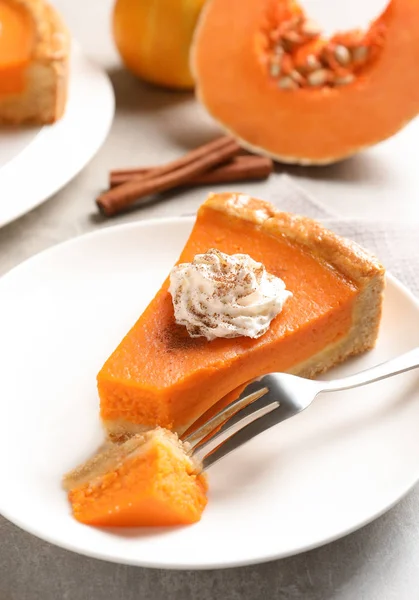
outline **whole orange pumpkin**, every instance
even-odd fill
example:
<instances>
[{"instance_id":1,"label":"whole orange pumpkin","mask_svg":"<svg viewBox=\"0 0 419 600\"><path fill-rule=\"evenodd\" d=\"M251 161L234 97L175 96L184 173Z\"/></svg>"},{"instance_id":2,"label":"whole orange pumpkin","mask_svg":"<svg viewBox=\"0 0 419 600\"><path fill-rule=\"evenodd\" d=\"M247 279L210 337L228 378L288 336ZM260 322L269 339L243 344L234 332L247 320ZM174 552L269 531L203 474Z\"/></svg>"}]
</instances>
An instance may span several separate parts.
<instances>
[{"instance_id":1,"label":"whole orange pumpkin","mask_svg":"<svg viewBox=\"0 0 419 600\"><path fill-rule=\"evenodd\" d=\"M117 48L127 68L135 74L145 80L165 87L177 89L190 89L194 87L194 83L189 67L189 52L193 34L198 17L205 0L116 0L113 16L113 33Z\"/></svg>"}]
</instances>

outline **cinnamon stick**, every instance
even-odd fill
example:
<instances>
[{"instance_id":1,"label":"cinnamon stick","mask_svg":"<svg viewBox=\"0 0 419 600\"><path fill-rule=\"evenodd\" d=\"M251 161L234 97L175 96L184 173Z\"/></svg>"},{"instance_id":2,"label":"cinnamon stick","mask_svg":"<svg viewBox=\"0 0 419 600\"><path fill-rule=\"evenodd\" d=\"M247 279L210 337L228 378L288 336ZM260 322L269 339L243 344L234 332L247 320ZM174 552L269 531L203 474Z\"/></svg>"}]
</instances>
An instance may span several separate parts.
<instances>
[{"instance_id":1,"label":"cinnamon stick","mask_svg":"<svg viewBox=\"0 0 419 600\"><path fill-rule=\"evenodd\" d=\"M210 170L202 174L193 177L183 185L188 186L214 184L228 182L258 180L267 178L273 172L273 163L271 159L265 157L249 155L243 156L236 156L229 162L225 164L217 166ZM112 188L131 180L135 176L142 175L156 168L154 167L145 168L129 169L115 171L111 171L110 176L110 187Z\"/></svg>"},{"instance_id":2,"label":"cinnamon stick","mask_svg":"<svg viewBox=\"0 0 419 600\"><path fill-rule=\"evenodd\" d=\"M273 162L270 158L259 156L241 156L226 164L215 168L193 178L190 185L219 183L265 179L273 172Z\"/></svg>"},{"instance_id":3,"label":"cinnamon stick","mask_svg":"<svg viewBox=\"0 0 419 600\"><path fill-rule=\"evenodd\" d=\"M132 170L128 169L129 170L114 171L110 173L126 173L144 175L143 181L152 177L159 176L174 171L191 163L196 160L197 160L211 152L216 151L233 142L232 138L229 136L222 136L218 138L198 147L179 158L160 166L154 167L154 173L143 173L145 172L135 173L136 169Z\"/></svg>"},{"instance_id":4,"label":"cinnamon stick","mask_svg":"<svg viewBox=\"0 0 419 600\"><path fill-rule=\"evenodd\" d=\"M151 171L153 171L158 167L152 166L151 167L137 168L122 170L114 170L110 171L109 176L109 187L114 187L130 180L134 177L140 175L144 175Z\"/></svg>"},{"instance_id":5,"label":"cinnamon stick","mask_svg":"<svg viewBox=\"0 0 419 600\"><path fill-rule=\"evenodd\" d=\"M240 147L236 141L227 137L223 137L192 151L183 157L147 173L135 176L129 181L101 194L96 201L99 208L106 216L112 216L122 211L136 201L152 194L158 193L187 183L193 177L204 173L213 167L229 160L240 152Z\"/></svg>"},{"instance_id":6,"label":"cinnamon stick","mask_svg":"<svg viewBox=\"0 0 419 600\"><path fill-rule=\"evenodd\" d=\"M161 174L164 172L168 172L186 164L197 158L204 155L208 152L220 147L226 143L231 142L231 137L226 135L215 139L189 152L182 157L162 166L139 168L117 169L110 171L110 177L126 175L127 176L141 175L152 169L159 169ZM243 154L247 156L252 155L242 148L240 148L240 154Z\"/></svg>"}]
</instances>

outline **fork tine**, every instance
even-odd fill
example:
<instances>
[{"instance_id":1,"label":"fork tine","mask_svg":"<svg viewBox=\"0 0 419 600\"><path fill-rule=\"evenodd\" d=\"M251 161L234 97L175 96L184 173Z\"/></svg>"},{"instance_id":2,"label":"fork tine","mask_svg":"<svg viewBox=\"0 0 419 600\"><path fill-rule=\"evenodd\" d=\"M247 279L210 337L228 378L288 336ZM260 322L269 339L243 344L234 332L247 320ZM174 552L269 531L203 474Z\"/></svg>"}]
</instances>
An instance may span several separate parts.
<instances>
[{"instance_id":1,"label":"fork tine","mask_svg":"<svg viewBox=\"0 0 419 600\"><path fill-rule=\"evenodd\" d=\"M222 425L239 411L248 406L263 396L269 391L267 387L260 388L261 389L247 395L239 398L217 413L210 419L184 439L182 441L188 443L192 451L198 444L203 442L207 438L215 434Z\"/></svg>"},{"instance_id":2,"label":"fork tine","mask_svg":"<svg viewBox=\"0 0 419 600\"><path fill-rule=\"evenodd\" d=\"M277 400L271 403L253 411L241 418L232 422L228 420L216 432L213 436L196 445L193 451L194 458L203 463L203 470L219 459L211 454L234 437L241 431L247 428L254 423L279 408L280 404Z\"/></svg>"},{"instance_id":3,"label":"fork tine","mask_svg":"<svg viewBox=\"0 0 419 600\"><path fill-rule=\"evenodd\" d=\"M217 424L216 429L209 429L215 425L210 418L202 432L207 435L199 441L195 440L193 449L191 453L200 461L204 470L231 452L272 427L298 414L310 405L313 398L309 401L301 402L300 396L294 397L288 393L283 380L293 376L289 375L271 373L254 381L247 386L240 397L229 407L223 411L214 418ZM264 391L258 400L254 400L254 394ZM226 410L231 410L229 418L225 420ZM249 394L253 401L249 404ZM238 405L242 407L237 411Z\"/></svg>"}]
</instances>

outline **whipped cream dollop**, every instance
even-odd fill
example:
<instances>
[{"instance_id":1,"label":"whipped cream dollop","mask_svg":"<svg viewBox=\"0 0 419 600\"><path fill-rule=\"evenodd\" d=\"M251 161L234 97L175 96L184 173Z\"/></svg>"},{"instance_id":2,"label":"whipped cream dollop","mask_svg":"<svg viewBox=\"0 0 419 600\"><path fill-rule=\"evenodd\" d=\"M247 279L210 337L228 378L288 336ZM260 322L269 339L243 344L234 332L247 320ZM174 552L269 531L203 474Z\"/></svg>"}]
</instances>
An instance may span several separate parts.
<instances>
[{"instance_id":1,"label":"whipped cream dollop","mask_svg":"<svg viewBox=\"0 0 419 600\"><path fill-rule=\"evenodd\" d=\"M268 273L263 264L255 261L247 254L228 255L216 249L210 249L207 253L196 255L192 262L179 264L172 269L170 276L170 285L169 290L172 297L176 322L186 327L191 337L205 336L209 341L218 337L229 338L243 336L257 338L266 333L272 321L282 310L284 303L292 294L286 288L283 280Z\"/></svg>"}]
</instances>

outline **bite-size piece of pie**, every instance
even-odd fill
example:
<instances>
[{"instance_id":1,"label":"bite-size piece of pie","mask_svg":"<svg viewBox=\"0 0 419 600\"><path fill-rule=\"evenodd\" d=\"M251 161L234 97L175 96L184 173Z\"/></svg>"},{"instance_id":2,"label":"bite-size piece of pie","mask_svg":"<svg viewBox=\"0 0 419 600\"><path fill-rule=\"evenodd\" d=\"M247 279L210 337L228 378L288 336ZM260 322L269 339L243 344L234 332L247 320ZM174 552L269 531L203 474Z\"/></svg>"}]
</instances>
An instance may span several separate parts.
<instances>
[{"instance_id":1,"label":"bite-size piece of pie","mask_svg":"<svg viewBox=\"0 0 419 600\"><path fill-rule=\"evenodd\" d=\"M198 521L206 505L206 493L207 487L205 475L200 473L200 466L189 456L188 449L172 432L157 427L143 434L137 434L121 444L108 443L99 453L64 477L64 486L68 493L74 516L80 522L96 526L153 526L189 524Z\"/></svg>"}]
</instances>

